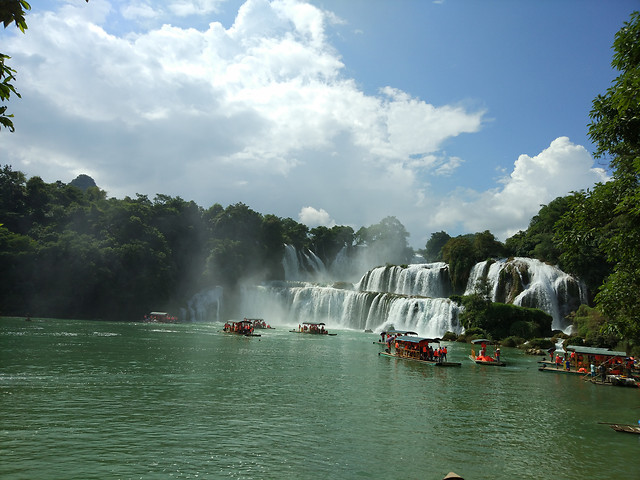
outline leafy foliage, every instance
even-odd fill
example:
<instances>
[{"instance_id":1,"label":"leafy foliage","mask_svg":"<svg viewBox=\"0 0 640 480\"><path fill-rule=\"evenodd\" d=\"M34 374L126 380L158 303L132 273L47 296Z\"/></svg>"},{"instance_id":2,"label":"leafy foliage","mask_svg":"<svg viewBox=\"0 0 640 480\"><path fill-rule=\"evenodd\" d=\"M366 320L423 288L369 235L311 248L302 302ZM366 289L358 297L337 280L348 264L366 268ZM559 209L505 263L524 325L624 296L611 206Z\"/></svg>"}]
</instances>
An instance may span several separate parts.
<instances>
[{"instance_id":1,"label":"leafy foliage","mask_svg":"<svg viewBox=\"0 0 640 480\"><path fill-rule=\"evenodd\" d=\"M552 317L541 310L521 307L514 305L492 302L478 293L461 297L461 302L464 308L460 316L460 321L467 331L474 329L480 329L493 339L498 340L512 336L528 339L538 337L550 336L551 332Z\"/></svg>"},{"instance_id":2,"label":"leafy foliage","mask_svg":"<svg viewBox=\"0 0 640 480\"><path fill-rule=\"evenodd\" d=\"M3 24L5 29L14 22L19 30L24 33L27 28L26 20L24 16L26 11L30 10L30 4L25 0L3 0L0 4L0 20ZM0 101L4 103L10 99L11 94L20 98L20 94L16 90L14 84L16 71L7 65L6 62L10 57L0 52ZM7 113L7 105L0 105L0 127L4 127L13 132L15 129L12 120L14 114Z\"/></svg>"},{"instance_id":3,"label":"leafy foliage","mask_svg":"<svg viewBox=\"0 0 640 480\"><path fill-rule=\"evenodd\" d=\"M548 263L559 265L561 251L558 246L554 241L555 225L562 216L569 208L569 197L558 197L552 201L547 205L542 205L537 215L532 218L526 231L521 231L506 240L505 245L508 255L523 257L535 258Z\"/></svg>"},{"instance_id":4,"label":"leafy foliage","mask_svg":"<svg viewBox=\"0 0 640 480\"><path fill-rule=\"evenodd\" d=\"M441 250L443 261L449 264L449 270L452 286L456 292L463 292L465 288L472 269L476 263L489 259L503 256L505 251L504 245L496 239L489 230L471 235L459 236L448 240Z\"/></svg>"},{"instance_id":5,"label":"leafy foliage","mask_svg":"<svg viewBox=\"0 0 640 480\"><path fill-rule=\"evenodd\" d=\"M451 238L445 231L438 232L432 233L430 238L426 244L423 254L425 258L429 262L434 262L443 261L442 249Z\"/></svg>"},{"instance_id":6,"label":"leafy foliage","mask_svg":"<svg viewBox=\"0 0 640 480\"><path fill-rule=\"evenodd\" d=\"M193 202L161 194L152 199L140 194L122 199L108 198L89 176L80 176L69 185L61 182L45 183L39 176L30 178L6 165L0 171L0 247L0 310L2 314L121 319L138 319L147 311L163 309L175 311L202 288L220 285L230 294L245 281L279 280L285 278L282 262L285 243L292 243L300 248L317 247L325 261L334 258L341 249L353 245L355 235L352 228L347 226L319 227L309 232L308 228L289 218L283 219L271 214L263 215L240 203L226 207L216 204L205 210ZM372 242L385 244L391 233L381 231ZM402 236L403 225L392 223L383 223ZM398 247L404 253L405 242Z\"/></svg>"},{"instance_id":7,"label":"leafy foliage","mask_svg":"<svg viewBox=\"0 0 640 480\"><path fill-rule=\"evenodd\" d=\"M598 308L608 319L604 328L610 333L618 335L632 343L640 343L640 227L640 13L634 12L630 19L616 35L612 65L620 73L606 93L595 98L590 116L589 134L596 146L595 157L609 156L613 179L605 184L598 184L590 191L576 193L570 200L570 211L563 216L556 239L563 251L562 260L575 272L588 272L592 260L604 258L610 267L609 271L596 271L605 278L595 299Z\"/></svg>"}]
</instances>

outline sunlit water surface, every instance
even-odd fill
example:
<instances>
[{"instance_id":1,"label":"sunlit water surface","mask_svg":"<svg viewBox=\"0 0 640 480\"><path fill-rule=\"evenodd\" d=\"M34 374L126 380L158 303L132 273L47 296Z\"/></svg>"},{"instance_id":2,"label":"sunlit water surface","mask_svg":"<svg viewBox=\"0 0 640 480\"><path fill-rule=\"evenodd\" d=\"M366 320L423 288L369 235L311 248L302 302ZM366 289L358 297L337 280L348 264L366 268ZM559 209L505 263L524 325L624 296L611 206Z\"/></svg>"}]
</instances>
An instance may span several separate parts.
<instances>
[{"instance_id":1,"label":"sunlit water surface","mask_svg":"<svg viewBox=\"0 0 640 480\"><path fill-rule=\"evenodd\" d=\"M461 368L438 368L377 356L376 334L333 330L338 336L310 336L290 333L284 324L262 332L262 337L247 338L221 333L221 324L155 324L0 318L0 479L214 478L255 479L381 478L440 479L451 470L468 479L552 478L557 479L612 478L640 478L640 436L618 433L598 422L636 423L640 415L640 389L595 386L575 376L538 372L536 360L514 349L502 349L507 368L477 366L468 360L470 345L449 343L449 360L462 362Z\"/></svg>"}]
</instances>

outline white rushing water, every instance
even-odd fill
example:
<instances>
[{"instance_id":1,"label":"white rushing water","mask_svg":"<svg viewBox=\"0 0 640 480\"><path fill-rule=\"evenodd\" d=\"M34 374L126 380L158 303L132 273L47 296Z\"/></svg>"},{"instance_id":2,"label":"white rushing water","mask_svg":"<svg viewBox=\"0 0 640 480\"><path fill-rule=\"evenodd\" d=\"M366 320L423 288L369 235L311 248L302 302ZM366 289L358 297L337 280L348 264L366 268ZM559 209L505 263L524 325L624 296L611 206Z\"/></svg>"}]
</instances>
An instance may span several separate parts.
<instances>
[{"instance_id":1,"label":"white rushing water","mask_svg":"<svg viewBox=\"0 0 640 480\"><path fill-rule=\"evenodd\" d=\"M338 258L329 270L313 252L306 250L301 252L290 246L286 246L283 265L287 281L244 287L242 294L243 316L266 318L271 322L294 326L305 321L322 322L337 328L368 329L380 331L391 327L416 331L422 336L439 337L448 331L460 334L463 330L458 320L461 307L448 299L451 293L448 265L444 263L423 263L405 266L390 266L371 268L358 281L327 284L345 264L351 269L354 264ZM552 329L566 330L568 326L565 316L586 301L586 289L580 281L553 266L528 257L479 263L472 269L465 293L472 294L479 288L489 293L492 301L540 309L553 317ZM189 304L188 318L193 321L204 320L218 320L223 289L217 288L199 293Z\"/></svg>"},{"instance_id":2,"label":"white rushing water","mask_svg":"<svg viewBox=\"0 0 640 480\"><path fill-rule=\"evenodd\" d=\"M247 315L262 313L289 325L295 325L304 322L325 322L329 327L382 330L392 326L398 329L414 330L425 336L440 336L448 330L460 334L462 330L457 320L459 308L455 303L446 298L433 298L413 297L377 292L367 292L307 284L299 284L295 286L282 284L265 286L246 287L243 293L243 307L247 309Z\"/></svg>"},{"instance_id":3,"label":"white rushing water","mask_svg":"<svg viewBox=\"0 0 640 480\"><path fill-rule=\"evenodd\" d=\"M490 263L486 261L476 264L472 270L464 295L472 294L485 281L487 285L493 301L540 309L551 315L553 319L552 328L563 330L569 326L564 317L583 303L587 303L586 288L582 282L555 266L546 264L536 259L517 257L509 260L498 260Z\"/></svg>"}]
</instances>

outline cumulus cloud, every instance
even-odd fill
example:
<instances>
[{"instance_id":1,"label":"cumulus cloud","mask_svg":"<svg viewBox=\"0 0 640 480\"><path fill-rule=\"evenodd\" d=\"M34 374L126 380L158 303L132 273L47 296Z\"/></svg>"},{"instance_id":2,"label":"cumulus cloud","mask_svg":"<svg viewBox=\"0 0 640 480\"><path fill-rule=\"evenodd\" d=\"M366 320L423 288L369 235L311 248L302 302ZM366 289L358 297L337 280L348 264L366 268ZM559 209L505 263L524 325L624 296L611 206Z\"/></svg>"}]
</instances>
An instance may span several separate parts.
<instances>
[{"instance_id":1,"label":"cumulus cloud","mask_svg":"<svg viewBox=\"0 0 640 480\"><path fill-rule=\"evenodd\" d=\"M336 225L336 223L330 216L328 212L323 209L317 209L310 206L302 208L298 215L298 221L303 224L311 228L319 226L332 227Z\"/></svg>"},{"instance_id":2,"label":"cumulus cloud","mask_svg":"<svg viewBox=\"0 0 640 480\"><path fill-rule=\"evenodd\" d=\"M441 173L447 169L434 155L446 139L481 129L484 111L470 112L455 106L436 107L390 86L382 89L379 96L364 95L353 79L344 76L341 55L327 42L325 29L340 19L309 4L294 0L249 0L241 6L231 28L212 21L205 29L183 28L166 23L153 28L129 31L119 34L107 29L118 9L106 0L97 0L89 4L63 4L58 12L31 12L29 35L8 37L8 48L20 73L21 92L27 100L16 107L17 126L29 139L30 149L15 148L23 141L20 135L12 136L0 149L15 166L37 176L50 169L51 157L56 158L57 178L68 178L81 169L94 174L99 184L113 195L153 192L179 193L205 202L233 197L230 185L245 185L259 204L253 185L278 189L281 182L338 184L336 169L355 172L365 167L377 179L391 177L396 183L372 180L389 198L409 196L412 205L422 188L416 183L417 173ZM138 1L122 7L122 20L163 18L170 9L181 16L217 11L220 2L179 0L157 3ZM318 156L325 165L313 180L307 176L310 160ZM352 190L361 185L359 177L346 182ZM180 191L180 184L189 186L190 192Z\"/></svg>"},{"instance_id":3,"label":"cumulus cloud","mask_svg":"<svg viewBox=\"0 0 640 480\"><path fill-rule=\"evenodd\" d=\"M228 28L215 19L223 0L112 1L96 0L55 4L56 11L32 10L27 35L6 34L2 50L12 56L12 66L17 69L21 100L11 104L17 130L0 141L0 157L14 168L50 181L69 181L82 172L91 175L110 196L165 193L193 200L204 206L243 202L260 212L298 218L309 226L344 224L358 227L376 223L386 216L396 216L418 240L431 231L463 226L467 231L490 229L502 237L515 228L524 228L541 203L604 178L584 149L561 137L536 157L521 156L499 187L486 192L458 190L443 200L432 197L430 181L452 175L466 163L461 157L444 153L443 145L461 135L481 132L487 112L456 105L433 105L393 86L382 86L376 95L366 94L355 79L348 77L341 55L328 40L327 27L343 22L333 14L299 0L246 0ZM198 28L185 25L185 18L199 17Z\"/></svg>"},{"instance_id":4,"label":"cumulus cloud","mask_svg":"<svg viewBox=\"0 0 640 480\"><path fill-rule=\"evenodd\" d=\"M545 150L533 157L523 154L514 163L514 168L510 174L501 179L501 186L482 192L466 189L457 190L439 203L437 211L432 220L432 224L456 229L462 227L465 232L472 233L489 229L499 238L503 240L514 234L519 230L526 229L531 218L538 213L541 206L560 196L565 196L571 192L588 188L599 182L605 182L609 179L604 169L593 167L593 159L584 147L574 144L566 137L558 137Z\"/></svg>"}]
</instances>

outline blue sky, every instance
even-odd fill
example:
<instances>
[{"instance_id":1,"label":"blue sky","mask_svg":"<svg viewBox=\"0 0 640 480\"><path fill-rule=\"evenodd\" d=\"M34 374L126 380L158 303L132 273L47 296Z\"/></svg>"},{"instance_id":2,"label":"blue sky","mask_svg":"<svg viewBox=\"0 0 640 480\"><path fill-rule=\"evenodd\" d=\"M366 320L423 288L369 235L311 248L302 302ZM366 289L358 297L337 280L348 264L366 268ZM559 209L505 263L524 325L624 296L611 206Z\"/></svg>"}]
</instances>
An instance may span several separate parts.
<instances>
[{"instance_id":1,"label":"blue sky","mask_svg":"<svg viewBox=\"0 0 640 480\"><path fill-rule=\"evenodd\" d=\"M17 132L0 131L0 162L49 182L70 181L81 173L89 174L111 196L169 194L203 205L245 203L258 212L293 218L309 226L328 225L368 226L392 214L406 226L412 246L422 248L432 232L443 230L452 235L490 230L502 240L526 227L543 203L607 179L606 163L592 158L587 129L592 99L607 89L616 75L610 66L614 35L640 5L639 1L545 0L527 1L321 0L163 0L33 1L26 36L11 27L0 33L3 53L13 56L11 65L18 70L17 86L23 98L10 102Z\"/></svg>"}]
</instances>

